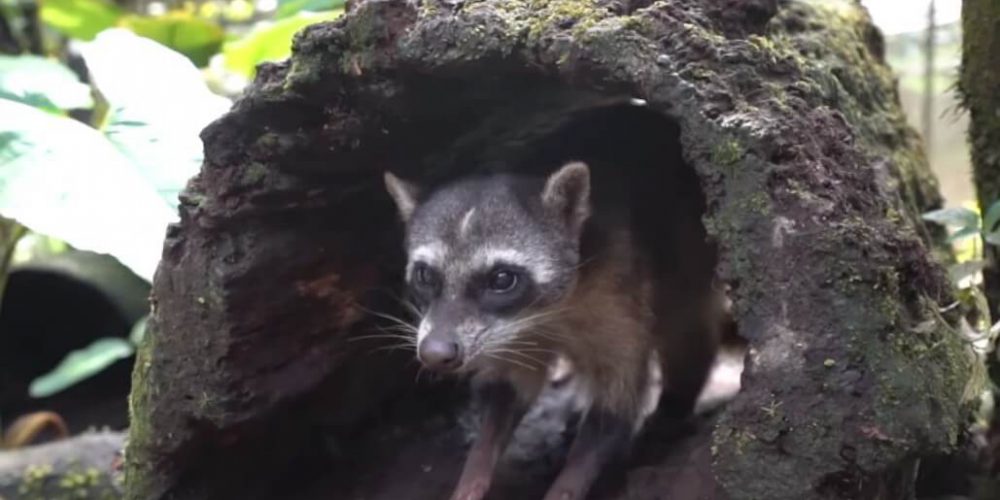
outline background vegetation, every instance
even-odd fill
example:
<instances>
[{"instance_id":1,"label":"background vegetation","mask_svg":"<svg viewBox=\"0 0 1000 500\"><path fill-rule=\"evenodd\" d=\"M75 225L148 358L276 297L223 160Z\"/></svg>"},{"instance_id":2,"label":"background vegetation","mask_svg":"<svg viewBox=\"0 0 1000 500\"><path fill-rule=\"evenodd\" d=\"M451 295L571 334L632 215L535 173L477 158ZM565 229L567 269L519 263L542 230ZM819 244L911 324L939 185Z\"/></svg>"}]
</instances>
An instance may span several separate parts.
<instances>
[{"instance_id":1,"label":"background vegetation","mask_svg":"<svg viewBox=\"0 0 1000 500\"><path fill-rule=\"evenodd\" d=\"M175 218L178 194L202 163L201 129L229 108L232 99L253 76L258 63L287 58L294 34L308 24L335 18L343 12L344 0L179 1L167 2L139 0L0 0L0 294L10 271L69 252L88 251L109 255L143 281L151 281L159 257L166 225ZM46 399L132 355L143 331L141 318L127 331L66 333L89 339L23 387L12 365L0 371L0 399L25 388L43 410ZM11 330L0 335L0 350L25 347ZM4 405L0 403L0 421L20 416L3 414ZM50 311L71 316L80 311ZM105 286L98 276L92 286ZM88 281L78 274L67 278ZM16 327L0 322L8 331Z\"/></svg>"},{"instance_id":2,"label":"background vegetation","mask_svg":"<svg viewBox=\"0 0 1000 500\"><path fill-rule=\"evenodd\" d=\"M176 217L178 194L202 163L201 129L226 110L262 62L282 60L289 54L294 34L308 24L336 18L343 12L344 0L171 1L125 0L0 0L0 299L8 277L17 270L70 253L88 251L113 256L115 264L148 285L160 255L166 225ZM926 28L887 34L887 59L899 76L901 100L914 126L923 130L931 164L941 181L948 208L925 215L927 219L948 227L958 260L950 269L966 305L980 312L967 327L984 353L1000 329L990 316L980 287L984 245L1000 245L1000 203L979 209L972 186L966 132L967 121L954 88L961 56L961 24L951 20L934 28L932 67L928 68ZM30 343L10 341L14 332L0 330L0 349L24 358L22 373L0 366L0 422L37 415L21 422L50 423L54 399L116 364L127 367L143 334L144 318L138 317L126 327L69 332L64 325L45 334L41 343L52 343L54 335L75 335L54 361L34 354ZM37 314L74 318L81 313L61 301ZM86 397L58 407L72 425L77 417L73 412L91 403ZM97 289L116 285L69 271L66 278L85 282ZM20 432L8 432L0 447L27 445ZM33 397L33 403L7 406L4 397ZM26 331L21 336L42 336L41 332ZM928 101L933 117L927 128ZM114 303L113 292L103 298ZM126 394L113 394L123 402Z\"/></svg>"}]
</instances>

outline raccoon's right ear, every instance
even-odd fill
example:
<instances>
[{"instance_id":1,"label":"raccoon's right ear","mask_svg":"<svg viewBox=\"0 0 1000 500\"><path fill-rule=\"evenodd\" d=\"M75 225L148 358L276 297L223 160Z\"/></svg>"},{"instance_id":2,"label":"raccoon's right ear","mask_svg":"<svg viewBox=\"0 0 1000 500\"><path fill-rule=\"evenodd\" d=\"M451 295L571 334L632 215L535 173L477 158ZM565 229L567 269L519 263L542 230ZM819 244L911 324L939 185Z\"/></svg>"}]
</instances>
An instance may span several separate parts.
<instances>
[{"instance_id":1,"label":"raccoon's right ear","mask_svg":"<svg viewBox=\"0 0 1000 500\"><path fill-rule=\"evenodd\" d=\"M557 214L564 220L572 231L579 233L590 214L590 173L589 168L584 162L572 162L565 165L548 177L542 196L542 200L545 207Z\"/></svg>"},{"instance_id":2,"label":"raccoon's right ear","mask_svg":"<svg viewBox=\"0 0 1000 500\"><path fill-rule=\"evenodd\" d=\"M384 181L388 192L394 201L401 217L404 222L408 221L416 207L420 191L419 187L412 183L404 180L387 171L384 175Z\"/></svg>"}]
</instances>

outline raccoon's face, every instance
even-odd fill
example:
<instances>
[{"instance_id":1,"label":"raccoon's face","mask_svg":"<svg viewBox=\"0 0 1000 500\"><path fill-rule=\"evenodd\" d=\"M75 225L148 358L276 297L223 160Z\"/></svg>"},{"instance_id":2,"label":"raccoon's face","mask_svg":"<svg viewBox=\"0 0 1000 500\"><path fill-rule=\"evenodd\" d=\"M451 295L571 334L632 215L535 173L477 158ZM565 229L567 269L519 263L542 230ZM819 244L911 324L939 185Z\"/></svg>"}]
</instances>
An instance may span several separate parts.
<instances>
[{"instance_id":1,"label":"raccoon's face","mask_svg":"<svg viewBox=\"0 0 1000 500\"><path fill-rule=\"evenodd\" d=\"M502 351L515 348L575 286L579 261L579 241L583 225L589 214L589 170L583 163L570 163L545 180L503 175L463 180L440 189L422 198L416 187L387 173L386 185L407 225L406 243L408 258L405 278L422 311L417 336L417 356L427 368L445 371L476 367L478 359L503 358Z\"/></svg>"}]
</instances>

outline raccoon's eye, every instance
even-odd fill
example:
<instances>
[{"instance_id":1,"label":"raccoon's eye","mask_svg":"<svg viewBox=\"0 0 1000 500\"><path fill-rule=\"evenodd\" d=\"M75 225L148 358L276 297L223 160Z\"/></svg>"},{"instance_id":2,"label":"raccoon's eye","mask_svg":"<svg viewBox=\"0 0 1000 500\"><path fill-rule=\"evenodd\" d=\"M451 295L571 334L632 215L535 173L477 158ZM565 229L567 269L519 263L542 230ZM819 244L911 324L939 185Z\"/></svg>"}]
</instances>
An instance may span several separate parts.
<instances>
[{"instance_id":1,"label":"raccoon's eye","mask_svg":"<svg viewBox=\"0 0 1000 500\"><path fill-rule=\"evenodd\" d=\"M517 273L509 270L502 269L493 272L489 278L488 286L491 291L498 293L505 293L514 289L517 285L519 281Z\"/></svg>"},{"instance_id":2,"label":"raccoon's eye","mask_svg":"<svg viewBox=\"0 0 1000 500\"><path fill-rule=\"evenodd\" d=\"M418 263L414 265L413 275L414 283L420 287L429 288L435 286L437 277L431 268L427 265L423 263Z\"/></svg>"}]
</instances>

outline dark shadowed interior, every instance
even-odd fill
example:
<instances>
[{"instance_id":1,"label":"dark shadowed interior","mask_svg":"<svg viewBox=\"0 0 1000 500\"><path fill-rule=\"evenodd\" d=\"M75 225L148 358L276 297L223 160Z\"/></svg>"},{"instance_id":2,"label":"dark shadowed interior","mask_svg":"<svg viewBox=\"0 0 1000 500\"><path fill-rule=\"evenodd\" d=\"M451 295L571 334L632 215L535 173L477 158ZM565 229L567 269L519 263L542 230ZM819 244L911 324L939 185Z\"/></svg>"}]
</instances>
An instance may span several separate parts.
<instances>
[{"instance_id":1,"label":"dark shadowed interior","mask_svg":"<svg viewBox=\"0 0 1000 500\"><path fill-rule=\"evenodd\" d=\"M688 219L699 226L706 207L696 174L683 160L679 127L670 119L647 108L641 100L567 91L538 81L502 80L471 85L464 81L416 79L396 101L384 105L385 145L366 143L370 162L428 187L474 171L510 171L546 174L570 160L582 160L591 165L595 197L600 196L601 185L609 176L628 177L640 235L654 246L661 265L683 265L683 253L660 229L666 220ZM372 249L390 272L384 272L379 286L365 292L365 319L352 328L344 364L311 404L316 418L307 449L297 458L288 481L278 489L304 498L429 499L446 498L459 474L467 447L475 432L476 412L462 383L421 373L412 351L395 347L396 341L370 337L393 325L380 314L409 318L398 300L402 295L402 228L389 197L382 189L380 171L373 171L365 192L355 195L360 199L381 198L382 212L367 215L368 231L358 231L357 245ZM594 498L626 498L630 489L641 488L693 498L716 487L713 478L696 476L708 470L708 426L662 418L650 423L627 467L607 472L596 487ZM519 429L498 474L490 499L539 498L559 467L577 417L570 407L568 389L554 386L547 390ZM377 401L366 408L347 411L335 401L351 400L376 385ZM450 95L449 103L432 101Z\"/></svg>"}]
</instances>

